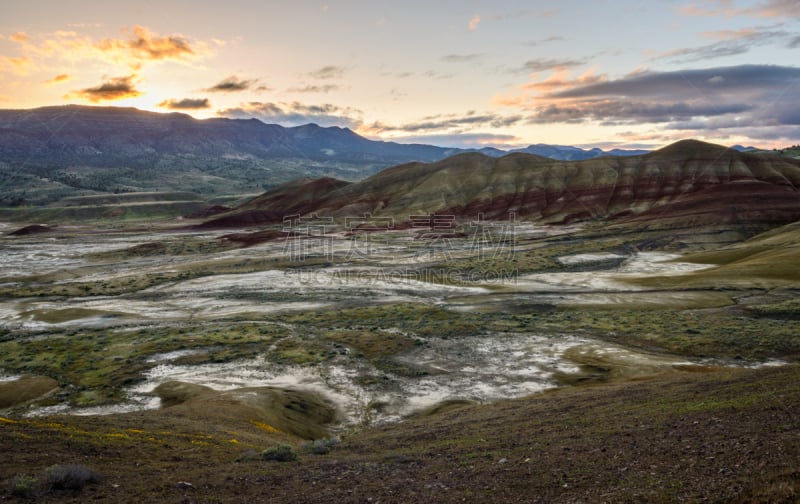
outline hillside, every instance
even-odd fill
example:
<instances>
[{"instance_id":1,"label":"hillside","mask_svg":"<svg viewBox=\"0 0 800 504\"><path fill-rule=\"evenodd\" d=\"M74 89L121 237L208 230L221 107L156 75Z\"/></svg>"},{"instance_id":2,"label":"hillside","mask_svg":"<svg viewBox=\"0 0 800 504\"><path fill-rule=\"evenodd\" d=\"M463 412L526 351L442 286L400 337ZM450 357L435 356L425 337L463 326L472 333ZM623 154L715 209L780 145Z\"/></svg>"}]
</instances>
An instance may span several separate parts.
<instances>
[{"instance_id":1,"label":"hillside","mask_svg":"<svg viewBox=\"0 0 800 504\"><path fill-rule=\"evenodd\" d=\"M99 474L101 480L80 490L53 490L35 502L263 502L473 502L794 502L800 489L798 425L794 412L800 403L797 366L753 370L714 370L633 382L570 389L486 406L467 406L348 436L328 453L300 448L302 441L264 424L218 414L214 422L207 421L214 408L201 415L187 415L170 407L159 412L104 416L65 416L42 419L0 419L0 444L14 463L0 466L0 478L11 488L40 475L55 464L78 464ZM283 463L261 459L260 452L266 448L287 441L297 446L298 460ZM36 487L29 484L16 495L35 494ZM23 502L22 498L0 493L0 498Z\"/></svg>"},{"instance_id":2,"label":"hillside","mask_svg":"<svg viewBox=\"0 0 800 504\"><path fill-rule=\"evenodd\" d=\"M414 214L448 213L466 219L476 219L480 213L487 219L507 219L512 212L518 217L545 223L567 223L589 220L623 220L667 227L723 224L772 226L800 220L800 162L776 155L754 154L687 139L644 156L608 157L579 161L558 161L534 155L517 153L495 159L478 153L465 153L431 164L413 163L392 167L358 183L343 184L321 179L313 184L317 186L311 197L307 185L298 185L292 197L290 187L284 187L258 197L226 217L230 223L235 215L244 216L264 211L263 224L277 223L281 215L298 212L340 217L369 214L392 217L403 222ZM259 223L258 219L248 218L247 223ZM301 207L286 202L301 202Z\"/></svg>"}]
</instances>

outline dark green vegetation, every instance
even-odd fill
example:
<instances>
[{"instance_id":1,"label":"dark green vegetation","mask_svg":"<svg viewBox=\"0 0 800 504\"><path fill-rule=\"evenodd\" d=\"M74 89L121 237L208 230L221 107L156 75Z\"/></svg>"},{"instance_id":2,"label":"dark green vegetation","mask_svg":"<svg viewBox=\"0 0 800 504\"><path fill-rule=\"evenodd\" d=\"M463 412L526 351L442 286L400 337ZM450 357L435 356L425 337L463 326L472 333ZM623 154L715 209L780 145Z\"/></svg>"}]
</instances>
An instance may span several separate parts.
<instances>
[{"instance_id":1,"label":"dark green vegetation","mask_svg":"<svg viewBox=\"0 0 800 504\"><path fill-rule=\"evenodd\" d=\"M162 221L166 219L173 219L203 211L208 205L201 196L195 193L177 192L153 192L141 193L132 193L90 196L66 197L49 205L17 208L0 208L0 216L11 221L74 223L94 222L106 226L110 223L127 223L141 221Z\"/></svg>"}]
</instances>

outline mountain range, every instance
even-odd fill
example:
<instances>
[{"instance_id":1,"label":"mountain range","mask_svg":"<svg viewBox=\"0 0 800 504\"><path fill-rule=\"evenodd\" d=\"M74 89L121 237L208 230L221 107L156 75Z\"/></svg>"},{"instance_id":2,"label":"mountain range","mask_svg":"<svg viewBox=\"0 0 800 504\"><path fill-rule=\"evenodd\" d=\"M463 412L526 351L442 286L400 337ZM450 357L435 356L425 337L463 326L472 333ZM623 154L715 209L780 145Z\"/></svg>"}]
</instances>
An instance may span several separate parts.
<instances>
[{"instance_id":1,"label":"mountain range","mask_svg":"<svg viewBox=\"0 0 800 504\"><path fill-rule=\"evenodd\" d=\"M104 192L191 191L207 195L255 193L299 177L332 177L349 181L359 180L388 167L413 161L435 162L469 150L369 140L345 128L320 126L312 124L288 128L255 120L217 118L200 121L180 112L165 114L117 107L58 106L26 110L0 110L0 207L25 203L47 203L66 197ZM608 155L639 155L647 151L603 151L599 149L584 150L574 147L537 144L517 151L558 159L576 160ZM500 157L509 153L498 149L486 148L476 151L491 157Z\"/></svg>"},{"instance_id":2,"label":"mountain range","mask_svg":"<svg viewBox=\"0 0 800 504\"><path fill-rule=\"evenodd\" d=\"M586 149L582 149L578 147L557 145L541 144L535 144L521 149L515 149L508 152L513 153L518 152L532 154L552 159L569 161L591 159L596 157L611 156L631 156L647 154L649 150L632 150L614 149L607 151L598 148ZM508 154L503 151L502 155Z\"/></svg>"}]
</instances>

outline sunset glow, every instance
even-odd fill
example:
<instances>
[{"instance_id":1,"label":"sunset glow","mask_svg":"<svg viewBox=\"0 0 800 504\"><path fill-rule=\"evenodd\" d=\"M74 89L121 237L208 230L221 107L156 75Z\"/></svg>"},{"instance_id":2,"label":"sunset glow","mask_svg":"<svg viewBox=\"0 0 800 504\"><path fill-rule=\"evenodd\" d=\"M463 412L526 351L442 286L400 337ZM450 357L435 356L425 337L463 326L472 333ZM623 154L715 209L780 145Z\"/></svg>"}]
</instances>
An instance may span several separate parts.
<instances>
[{"instance_id":1,"label":"sunset glow","mask_svg":"<svg viewBox=\"0 0 800 504\"><path fill-rule=\"evenodd\" d=\"M664 0L649 2L520 1L368 2L305 1L297 2L192 2L192 7L174 2L115 5L93 1L61 2L34 0L5 7L0 26L0 108L29 108L70 103L132 107L161 112L182 112L197 117L255 118L288 126L309 123L346 127L371 138L443 145L515 147L538 143L609 147L654 148L687 136L719 143L776 147L800 141L800 39L800 11L795 0Z\"/></svg>"}]
</instances>

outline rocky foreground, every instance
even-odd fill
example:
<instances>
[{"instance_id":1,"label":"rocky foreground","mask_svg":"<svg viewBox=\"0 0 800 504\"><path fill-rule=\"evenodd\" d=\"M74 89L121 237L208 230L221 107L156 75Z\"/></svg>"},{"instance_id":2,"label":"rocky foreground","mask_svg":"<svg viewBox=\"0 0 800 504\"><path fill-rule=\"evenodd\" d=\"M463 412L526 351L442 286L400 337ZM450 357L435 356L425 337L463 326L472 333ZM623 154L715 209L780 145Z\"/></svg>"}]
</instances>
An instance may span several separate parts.
<instances>
[{"instance_id":1,"label":"rocky foreground","mask_svg":"<svg viewBox=\"0 0 800 504\"><path fill-rule=\"evenodd\" d=\"M694 367L694 373L667 374L651 379L563 389L526 398L483 406L455 405L396 424L347 434L340 442L320 451L267 424L249 420L230 404L206 405L203 413L175 406L155 412L108 416L22 419L0 419L0 443L5 455L0 477L7 484L0 500L15 501L13 484L43 480L49 466L78 467L94 476L78 489L41 488L30 482L31 496L41 502L518 502L796 502L800 494L799 367L785 366L755 370ZM265 459L261 451L281 443L289 443L296 459L284 462Z\"/></svg>"}]
</instances>

